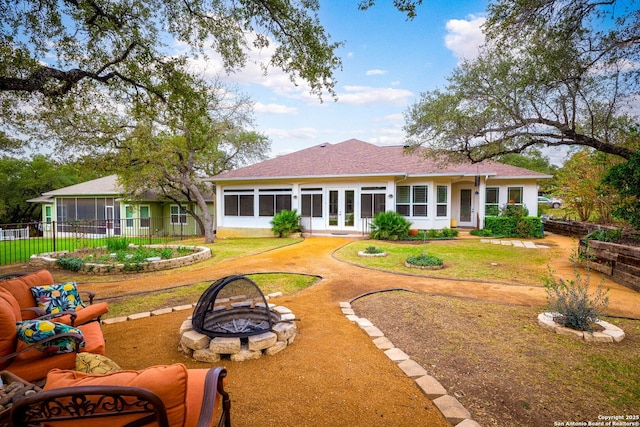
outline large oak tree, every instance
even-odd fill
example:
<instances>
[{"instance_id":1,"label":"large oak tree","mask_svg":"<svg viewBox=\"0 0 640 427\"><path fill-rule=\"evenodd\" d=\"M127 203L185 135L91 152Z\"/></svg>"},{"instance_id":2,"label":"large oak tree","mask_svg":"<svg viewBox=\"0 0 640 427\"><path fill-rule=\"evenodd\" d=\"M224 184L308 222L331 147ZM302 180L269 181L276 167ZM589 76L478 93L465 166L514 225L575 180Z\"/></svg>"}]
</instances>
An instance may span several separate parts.
<instances>
[{"instance_id":1,"label":"large oak tree","mask_svg":"<svg viewBox=\"0 0 640 427\"><path fill-rule=\"evenodd\" d=\"M478 58L464 62L453 72L445 89L427 91L406 113L406 130L412 146L425 146L433 152L476 162L510 153L520 153L531 147L583 146L627 159L640 147L640 140L629 133L636 119L632 106L638 102L637 94L640 87L640 12L626 2L611 0L550 0L542 1L514 0L497 0L491 4L486 29L487 41Z\"/></svg>"}]
</instances>

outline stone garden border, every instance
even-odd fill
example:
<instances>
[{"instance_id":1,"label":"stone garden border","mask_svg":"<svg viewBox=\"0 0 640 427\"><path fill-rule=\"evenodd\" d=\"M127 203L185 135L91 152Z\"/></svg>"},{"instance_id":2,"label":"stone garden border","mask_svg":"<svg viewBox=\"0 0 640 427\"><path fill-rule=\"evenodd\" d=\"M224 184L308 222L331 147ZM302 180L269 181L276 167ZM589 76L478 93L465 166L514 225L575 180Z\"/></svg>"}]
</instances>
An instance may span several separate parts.
<instances>
[{"instance_id":1,"label":"stone garden border","mask_svg":"<svg viewBox=\"0 0 640 427\"><path fill-rule=\"evenodd\" d=\"M179 257L170 259L157 259L135 264L141 269L127 269L127 264L103 264L87 262L83 265L81 272L98 275L103 275L125 273L133 273L155 271L170 269L186 266L203 261L212 257L211 248L200 246L170 245L137 245L134 247L161 248L173 248L171 249L184 248L191 249L193 253ZM49 253L35 254L30 257L29 266L39 268L52 269L57 268L56 262L59 257L69 254L69 250Z\"/></svg>"},{"instance_id":2,"label":"stone garden border","mask_svg":"<svg viewBox=\"0 0 640 427\"><path fill-rule=\"evenodd\" d=\"M565 327L554 321L554 316L558 316L558 313L547 312L538 314L538 324L542 327L553 331L558 334L562 335L571 336L579 339L583 339L588 342L606 342L610 343L617 342L621 342L625 337L624 331L620 328L606 321L598 320L594 322L605 329L601 331L590 332L586 331L580 331Z\"/></svg>"},{"instance_id":3,"label":"stone garden border","mask_svg":"<svg viewBox=\"0 0 640 427\"><path fill-rule=\"evenodd\" d=\"M368 253L364 251L359 251L358 254L359 257L383 257L387 256L387 253L386 252L374 253Z\"/></svg>"}]
</instances>

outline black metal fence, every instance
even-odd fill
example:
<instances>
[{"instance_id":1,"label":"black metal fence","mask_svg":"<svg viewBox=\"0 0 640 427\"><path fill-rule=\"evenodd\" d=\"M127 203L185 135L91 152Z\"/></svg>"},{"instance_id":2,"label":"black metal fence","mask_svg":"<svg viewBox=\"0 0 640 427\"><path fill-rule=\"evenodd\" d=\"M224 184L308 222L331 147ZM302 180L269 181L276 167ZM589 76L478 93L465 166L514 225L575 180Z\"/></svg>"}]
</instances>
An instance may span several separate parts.
<instances>
[{"instance_id":1,"label":"black metal fence","mask_svg":"<svg viewBox=\"0 0 640 427\"><path fill-rule=\"evenodd\" d=\"M106 240L111 238L126 239L129 243L142 244L151 244L164 243L196 237L202 235L197 227L190 223L174 222L177 217L162 217L158 218L130 218L115 220L95 220L60 222L34 222L14 224L0 224L0 266L27 262L32 254L37 254L62 251L66 250L71 251L81 248L105 246Z\"/></svg>"}]
</instances>

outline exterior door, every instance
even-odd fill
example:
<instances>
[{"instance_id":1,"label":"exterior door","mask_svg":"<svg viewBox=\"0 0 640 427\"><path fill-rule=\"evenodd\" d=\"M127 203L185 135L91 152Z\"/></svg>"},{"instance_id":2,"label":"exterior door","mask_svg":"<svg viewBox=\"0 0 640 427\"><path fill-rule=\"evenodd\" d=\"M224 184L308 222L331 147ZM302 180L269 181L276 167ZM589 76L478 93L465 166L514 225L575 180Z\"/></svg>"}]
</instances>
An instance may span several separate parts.
<instances>
[{"instance_id":1,"label":"exterior door","mask_svg":"<svg viewBox=\"0 0 640 427\"><path fill-rule=\"evenodd\" d=\"M460 225L467 226L472 226L472 189L460 189L460 208L459 221Z\"/></svg>"},{"instance_id":2,"label":"exterior door","mask_svg":"<svg viewBox=\"0 0 640 427\"><path fill-rule=\"evenodd\" d=\"M105 209L105 221L106 235L109 236L113 236L114 234L114 207L112 206L106 206Z\"/></svg>"},{"instance_id":3,"label":"exterior door","mask_svg":"<svg viewBox=\"0 0 640 427\"><path fill-rule=\"evenodd\" d=\"M355 227L355 190L342 188L340 189L331 189L328 193L328 228L335 229L341 230L353 228Z\"/></svg>"}]
</instances>

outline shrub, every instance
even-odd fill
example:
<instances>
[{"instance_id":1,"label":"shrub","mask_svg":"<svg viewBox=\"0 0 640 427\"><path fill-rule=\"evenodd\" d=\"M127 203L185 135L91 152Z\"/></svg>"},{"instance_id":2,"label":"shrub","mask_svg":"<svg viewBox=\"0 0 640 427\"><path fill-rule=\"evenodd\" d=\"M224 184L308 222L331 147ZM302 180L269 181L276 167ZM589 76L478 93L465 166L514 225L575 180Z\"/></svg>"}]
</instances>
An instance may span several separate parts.
<instances>
[{"instance_id":1,"label":"shrub","mask_svg":"<svg viewBox=\"0 0 640 427\"><path fill-rule=\"evenodd\" d=\"M513 218L501 216L497 217L487 217L485 220L485 228L490 229L495 237L501 237L516 236L516 224Z\"/></svg>"},{"instance_id":2,"label":"shrub","mask_svg":"<svg viewBox=\"0 0 640 427\"><path fill-rule=\"evenodd\" d=\"M385 212L382 212L376 215L371 223L371 238L378 240L399 240L407 238L411 224L405 217L398 213L393 211L389 211Z\"/></svg>"},{"instance_id":3,"label":"shrub","mask_svg":"<svg viewBox=\"0 0 640 427\"><path fill-rule=\"evenodd\" d=\"M106 241L106 246L108 251L113 253L114 252L122 251L127 249L129 244L128 240L125 238L108 238Z\"/></svg>"},{"instance_id":4,"label":"shrub","mask_svg":"<svg viewBox=\"0 0 640 427\"><path fill-rule=\"evenodd\" d=\"M412 265L429 267L428 266L443 266L443 260L435 256L425 254L421 254L416 256L409 256L406 261L408 263Z\"/></svg>"},{"instance_id":5,"label":"shrub","mask_svg":"<svg viewBox=\"0 0 640 427\"><path fill-rule=\"evenodd\" d=\"M599 229L593 231L586 236L586 239L601 241L606 242L614 243L622 239L622 230L618 229L614 230L606 229Z\"/></svg>"},{"instance_id":6,"label":"shrub","mask_svg":"<svg viewBox=\"0 0 640 427\"><path fill-rule=\"evenodd\" d=\"M82 270L85 262L81 259L73 257L61 257L56 260L56 265L65 270L76 272Z\"/></svg>"},{"instance_id":7,"label":"shrub","mask_svg":"<svg viewBox=\"0 0 640 427\"><path fill-rule=\"evenodd\" d=\"M540 238L544 236L541 218L528 216L521 217L513 216L500 216L498 217L487 217L485 220L485 229L491 230L491 235L497 237Z\"/></svg>"},{"instance_id":8,"label":"shrub","mask_svg":"<svg viewBox=\"0 0 640 427\"><path fill-rule=\"evenodd\" d=\"M556 281L550 272L549 276L544 279L546 288L549 310L558 314L554 317L554 321L569 328L581 331L592 331L591 325L606 311L608 304L607 290L604 290L601 284L592 296L588 293L589 275L584 282L580 274L575 273L575 280L566 280L560 279Z\"/></svg>"},{"instance_id":9,"label":"shrub","mask_svg":"<svg viewBox=\"0 0 640 427\"><path fill-rule=\"evenodd\" d=\"M272 221L270 222L272 226L272 230L275 235L282 238L287 236L292 233L301 231L303 229L300 225L300 215L297 214L297 210L295 209L291 211L287 210L283 210L275 215Z\"/></svg>"},{"instance_id":10,"label":"shrub","mask_svg":"<svg viewBox=\"0 0 640 427\"><path fill-rule=\"evenodd\" d=\"M377 254L382 253L385 251L374 246L368 246L364 251L364 253L369 254Z\"/></svg>"}]
</instances>

